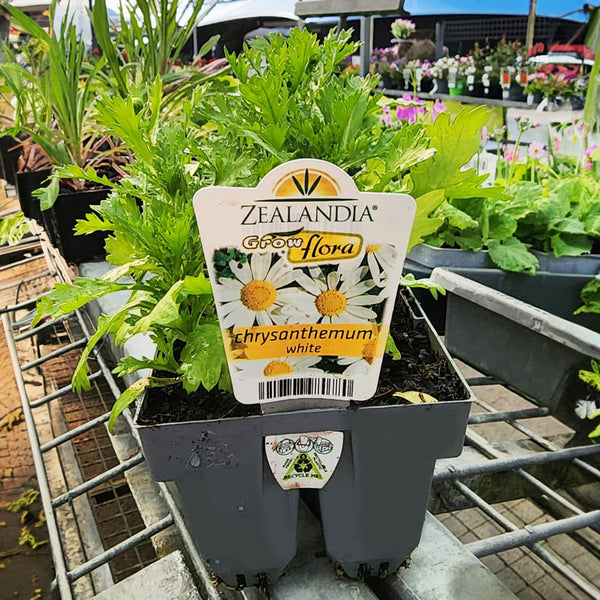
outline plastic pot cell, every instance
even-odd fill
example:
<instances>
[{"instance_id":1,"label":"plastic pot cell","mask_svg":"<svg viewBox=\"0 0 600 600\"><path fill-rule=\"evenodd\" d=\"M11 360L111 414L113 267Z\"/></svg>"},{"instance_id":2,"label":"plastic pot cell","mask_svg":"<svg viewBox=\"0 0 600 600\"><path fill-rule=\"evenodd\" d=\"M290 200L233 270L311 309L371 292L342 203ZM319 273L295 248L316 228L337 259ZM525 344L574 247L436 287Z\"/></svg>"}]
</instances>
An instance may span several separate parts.
<instances>
[{"instance_id":1,"label":"plastic pot cell","mask_svg":"<svg viewBox=\"0 0 600 600\"><path fill-rule=\"evenodd\" d=\"M419 544L436 458L456 456L461 452L472 396L460 374L462 399L428 404L323 408L268 413L255 416L153 425L138 424L147 397L135 418L145 456L155 479L173 482L180 496L182 511L195 544L209 567L230 585L253 584L265 579L276 580L296 553L296 529L299 493L297 489L282 490L271 473L264 450L265 436L302 432L333 431L344 432L344 441L340 461L330 480L318 492L323 530L328 556L351 576L367 574L384 575L397 569ZM451 363L449 356L427 320L419 315L425 323L433 349ZM165 392L153 389L152 395Z\"/></svg>"}]
</instances>

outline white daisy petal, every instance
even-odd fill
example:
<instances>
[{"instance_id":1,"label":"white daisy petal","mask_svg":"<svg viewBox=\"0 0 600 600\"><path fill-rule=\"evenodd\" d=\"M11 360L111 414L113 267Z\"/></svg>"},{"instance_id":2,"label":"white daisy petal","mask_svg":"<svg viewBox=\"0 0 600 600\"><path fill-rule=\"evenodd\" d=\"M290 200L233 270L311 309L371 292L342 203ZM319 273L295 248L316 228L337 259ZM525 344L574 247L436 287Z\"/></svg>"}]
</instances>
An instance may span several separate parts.
<instances>
[{"instance_id":1,"label":"white daisy petal","mask_svg":"<svg viewBox=\"0 0 600 600\"><path fill-rule=\"evenodd\" d=\"M340 276L338 272L336 271L331 271L327 277L327 289L332 290L336 290L340 280Z\"/></svg>"},{"instance_id":2,"label":"white daisy petal","mask_svg":"<svg viewBox=\"0 0 600 600\"><path fill-rule=\"evenodd\" d=\"M243 284L247 284L252 278L252 272L248 263L241 263L232 259L229 263L230 269L234 274Z\"/></svg>"},{"instance_id":3,"label":"white daisy petal","mask_svg":"<svg viewBox=\"0 0 600 600\"><path fill-rule=\"evenodd\" d=\"M271 265L271 253L260 253L256 252L252 254L250 261L253 279L264 280L266 277L268 272Z\"/></svg>"},{"instance_id":4,"label":"white daisy petal","mask_svg":"<svg viewBox=\"0 0 600 600\"><path fill-rule=\"evenodd\" d=\"M318 296L322 291L325 291L326 287L320 287L315 279L307 276L304 272L299 272L296 278L296 282L303 288L308 292L314 296Z\"/></svg>"},{"instance_id":5,"label":"white daisy petal","mask_svg":"<svg viewBox=\"0 0 600 600\"><path fill-rule=\"evenodd\" d=\"M359 306L347 305L345 312L357 318L368 320L370 319L374 319L378 316L374 311L363 306Z\"/></svg>"}]
</instances>

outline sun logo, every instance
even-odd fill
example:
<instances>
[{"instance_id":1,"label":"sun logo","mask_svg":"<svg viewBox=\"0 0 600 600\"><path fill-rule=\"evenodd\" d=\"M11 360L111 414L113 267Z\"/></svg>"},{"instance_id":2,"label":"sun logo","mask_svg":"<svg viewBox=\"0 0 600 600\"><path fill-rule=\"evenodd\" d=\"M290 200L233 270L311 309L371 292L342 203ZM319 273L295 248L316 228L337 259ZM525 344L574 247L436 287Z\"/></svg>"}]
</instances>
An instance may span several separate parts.
<instances>
[{"instance_id":1,"label":"sun logo","mask_svg":"<svg viewBox=\"0 0 600 600\"><path fill-rule=\"evenodd\" d=\"M273 189L273 193L274 197L316 197L339 197L341 190L339 184L328 174L319 170L307 168L288 173L277 182Z\"/></svg>"}]
</instances>

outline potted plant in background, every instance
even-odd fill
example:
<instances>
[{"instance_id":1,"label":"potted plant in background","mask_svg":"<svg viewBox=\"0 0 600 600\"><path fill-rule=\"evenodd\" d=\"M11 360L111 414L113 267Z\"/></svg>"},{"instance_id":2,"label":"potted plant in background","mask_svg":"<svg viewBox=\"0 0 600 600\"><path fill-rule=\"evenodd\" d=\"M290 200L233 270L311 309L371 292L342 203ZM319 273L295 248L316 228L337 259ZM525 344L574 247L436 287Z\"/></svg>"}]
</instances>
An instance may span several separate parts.
<instances>
[{"instance_id":1,"label":"potted plant in background","mask_svg":"<svg viewBox=\"0 0 600 600\"><path fill-rule=\"evenodd\" d=\"M337 65L356 50L347 33L328 36L321 45L308 31L291 30L288 41L280 35L257 41L239 56L227 56L237 80L236 94L210 94L194 108L193 118L171 126L160 122L155 113L161 101L134 112L132 98L109 98L100 109L106 130L120 134L138 157L119 184L74 167L59 169L60 176L95 178L113 189L94 217L79 225L80 232L98 229L111 231L107 241L108 261L116 267L100 279L81 279L72 285L63 285L40 303L37 318L56 317L106 293L119 290L131 291L130 300L113 315L102 317L73 377L76 388L86 384L86 358L104 333L112 333L119 345L138 332L148 332L157 346L156 355L142 359L123 358L116 370L121 376L149 367L155 372L129 387L115 404L110 423L146 389L149 404L174 398L171 386L182 387L188 395L198 391L195 401L188 396L181 411L200 409L190 424L181 412L174 423L149 425L147 409L141 408L146 422L139 425L145 451L158 478L176 481L183 498L185 515L201 554L229 584L252 584L267 574L275 578L295 553L298 490L283 491L265 469L264 435L340 429L351 433L338 470L319 494L328 554L351 574L396 570L418 542L435 458L460 452L470 397L460 378L452 380L444 395L449 402L405 406L338 408L325 407L261 415L231 401L224 348L191 203L193 192L207 185L252 186L279 164L307 155L329 161L344 169L362 192L410 191L417 201L417 215L410 242L412 246L442 223L429 215L443 200L446 187L470 189L479 182L472 171L461 172L464 143L477 129L483 110L464 111L454 119L441 114L432 125L382 122L378 98L372 95L377 80L349 76L337 77ZM252 282L260 278L258 266L235 250L223 252L220 269L250 269ZM372 462L385 459L396 472L395 483L376 477ZM398 475L398 455L410 448L415 459ZM416 385L423 364L408 362ZM377 273L377 260L367 262L360 274ZM417 326L408 310L399 328ZM431 334L422 330L403 338L426 340ZM133 117L132 126L123 132L123 116ZM432 436L418 433L421 426L437 432ZM170 458L159 456L159 448L169 448ZM162 81L151 87L160 96ZM253 71L252 64L264 64L264 69ZM261 307L247 305L246 311L259 311ZM163 435L176 444L163 445ZM189 104L182 114L193 115ZM335 277L327 276L333 291ZM392 342L388 350L398 358Z\"/></svg>"},{"instance_id":2,"label":"potted plant in background","mask_svg":"<svg viewBox=\"0 0 600 600\"><path fill-rule=\"evenodd\" d=\"M397 18L391 23L392 42L397 44L397 54L399 58L402 58L413 44L411 37L416 29L415 23L408 19Z\"/></svg>"}]
</instances>

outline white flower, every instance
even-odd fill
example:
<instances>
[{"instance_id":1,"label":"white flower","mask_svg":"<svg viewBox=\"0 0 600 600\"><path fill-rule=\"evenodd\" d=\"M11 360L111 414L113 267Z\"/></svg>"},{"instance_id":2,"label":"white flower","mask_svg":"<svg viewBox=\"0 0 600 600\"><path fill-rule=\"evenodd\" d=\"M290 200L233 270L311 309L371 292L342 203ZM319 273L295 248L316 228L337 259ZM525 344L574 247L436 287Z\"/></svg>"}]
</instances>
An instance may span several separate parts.
<instances>
[{"instance_id":1,"label":"white flower","mask_svg":"<svg viewBox=\"0 0 600 600\"><path fill-rule=\"evenodd\" d=\"M351 270L333 271L326 276L320 267L311 267L309 271L311 278L302 272L298 276L296 281L307 292L310 299L310 304L302 304L301 307L314 322L333 323L364 323L377 317L377 313L368 307L382 302L383 296L368 293L375 285L374 279L365 279L369 272L368 266Z\"/></svg>"},{"instance_id":2,"label":"white flower","mask_svg":"<svg viewBox=\"0 0 600 600\"><path fill-rule=\"evenodd\" d=\"M319 356L291 356L272 359L262 359L247 361L235 361L235 370L244 375L254 376L260 378L293 375L306 375L322 373L322 370L314 367L322 358Z\"/></svg>"},{"instance_id":3,"label":"white flower","mask_svg":"<svg viewBox=\"0 0 600 600\"><path fill-rule=\"evenodd\" d=\"M286 319L281 313L281 307L303 299L306 293L296 287L285 287L294 282L299 272L294 270L280 259L271 264L272 253L253 253L248 263L240 263L236 261L230 261L229 266L236 279L220 277L214 290L215 298L219 302L223 327L249 327L255 324L261 325L284 324Z\"/></svg>"},{"instance_id":4,"label":"white flower","mask_svg":"<svg viewBox=\"0 0 600 600\"><path fill-rule=\"evenodd\" d=\"M341 358L337 361L339 365L348 366L343 372L344 375L360 376L369 374L372 368L375 356L377 345L377 337L365 344L362 350L361 356L355 357L345 357Z\"/></svg>"},{"instance_id":5,"label":"white flower","mask_svg":"<svg viewBox=\"0 0 600 600\"><path fill-rule=\"evenodd\" d=\"M365 252L367 259L367 263L373 280L377 286L381 286L385 285L388 273L393 270L396 264L397 254L395 249L392 245L386 244L381 245L369 245L365 248Z\"/></svg>"}]
</instances>

